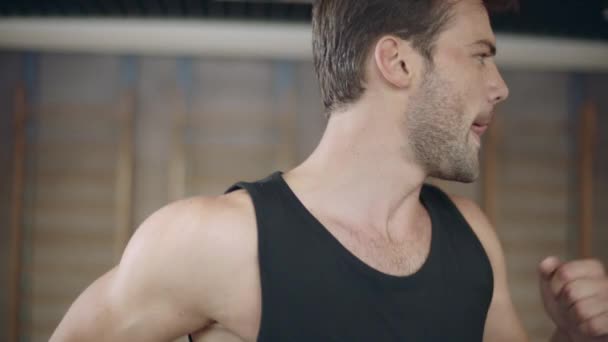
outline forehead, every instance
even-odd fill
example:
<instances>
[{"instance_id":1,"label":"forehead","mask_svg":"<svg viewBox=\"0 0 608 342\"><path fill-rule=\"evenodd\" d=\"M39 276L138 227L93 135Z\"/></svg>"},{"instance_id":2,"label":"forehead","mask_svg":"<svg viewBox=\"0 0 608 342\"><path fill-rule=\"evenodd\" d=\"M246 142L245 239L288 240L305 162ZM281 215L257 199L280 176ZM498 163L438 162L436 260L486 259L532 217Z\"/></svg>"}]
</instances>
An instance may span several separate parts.
<instances>
[{"instance_id":1,"label":"forehead","mask_svg":"<svg viewBox=\"0 0 608 342\"><path fill-rule=\"evenodd\" d=\"M495 37L491 27L488 13L481 0L458 0L453 3L453 12L451 20L447 27L440 35L438 41L438 46L447 43L466 45L481 40L486 40L495 43Z\"/></svg>"}]
</instances>

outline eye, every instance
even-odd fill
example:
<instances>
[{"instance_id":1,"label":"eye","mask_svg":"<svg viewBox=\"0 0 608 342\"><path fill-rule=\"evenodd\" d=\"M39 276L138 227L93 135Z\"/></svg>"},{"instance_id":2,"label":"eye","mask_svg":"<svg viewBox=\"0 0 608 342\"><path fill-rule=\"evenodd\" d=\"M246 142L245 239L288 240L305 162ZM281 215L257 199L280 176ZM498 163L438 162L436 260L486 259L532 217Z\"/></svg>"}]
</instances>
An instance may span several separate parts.
<instances>
[{"instance_id":1,"label":"eye","mask_svg":"<svg viewBox=\"0 0 608 342\"><path fill-rule=\"evenodd\" d=\"M492 55L488 53L482 53L475 56L479 62L480 64L485 65L485 60L492 57Z\"/></svg>"}]
</instances>

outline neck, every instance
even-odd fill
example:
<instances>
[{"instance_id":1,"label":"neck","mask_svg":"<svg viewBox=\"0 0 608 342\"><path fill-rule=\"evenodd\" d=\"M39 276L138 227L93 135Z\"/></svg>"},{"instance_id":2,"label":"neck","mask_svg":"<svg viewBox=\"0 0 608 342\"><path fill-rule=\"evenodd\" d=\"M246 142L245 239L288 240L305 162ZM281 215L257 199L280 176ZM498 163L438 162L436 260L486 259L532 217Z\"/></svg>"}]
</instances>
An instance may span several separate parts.
<instances>
[{"instance_id":1,"label":"neck","mask_svg":"<svg viewBox=\"0 0 608 342\"><path fill-rule=\"evenodd\" d=\"M367 110L359 107L335 114L329 121L321 142L312 154L300 165L284 175L285 179L304 204L312 211L331 220L358 230L371 230L382 235L389 241L404 241L424 211L419 201L420 189L426 177L424 170L414 162L405 143L402 124L395 124L399 119L393 120L379 115L390 116L385 112Z\"/></svg>"}]
</instances>

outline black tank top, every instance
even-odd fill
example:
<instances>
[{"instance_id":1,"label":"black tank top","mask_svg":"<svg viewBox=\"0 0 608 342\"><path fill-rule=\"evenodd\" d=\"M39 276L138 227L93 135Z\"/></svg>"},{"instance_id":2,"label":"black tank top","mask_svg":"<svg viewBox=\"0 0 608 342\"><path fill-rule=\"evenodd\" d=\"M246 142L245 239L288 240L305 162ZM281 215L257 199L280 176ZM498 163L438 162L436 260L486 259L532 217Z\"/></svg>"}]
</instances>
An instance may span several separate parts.
<instances>
[{"instance_id":1,"label":"black tank top","mask_svg":"<svg viewBox=\"0 0 608 342\"><path fill-rule=\"evenodd\" d=\"M397 341L482 341L485 320L493 292L493 275L489 260L480 242L464 218L446 194L431 185L424 185L419 198L429 214L432 224L431 248L427 259L417 272L408 276L392 276L374 269L355 256L338 241L303 205L285 182L279 171L264 179L253 183L236 183L228 192L243 188L249 193L253 201L257 218L259 258L262 295L262 313L258 342L319 342L326 341L345 342L364 341L368 342Z\"/></svg>"}]
</instances>

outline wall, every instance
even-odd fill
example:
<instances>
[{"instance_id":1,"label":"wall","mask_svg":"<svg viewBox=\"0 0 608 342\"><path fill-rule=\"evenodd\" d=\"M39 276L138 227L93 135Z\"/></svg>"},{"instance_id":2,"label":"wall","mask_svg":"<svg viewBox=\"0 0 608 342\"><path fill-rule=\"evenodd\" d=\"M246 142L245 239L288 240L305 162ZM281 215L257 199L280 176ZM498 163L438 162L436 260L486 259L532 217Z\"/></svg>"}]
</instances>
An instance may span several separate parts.
<instances>
[{"instance_id":1,"label":"wall","mask_svg":"<svg viewBox=\"0 0 608 342\"><path fill-rule=\"evenodd\" d=\"M151 213L169 201L186 196L221 193L235 181L257 179L277 169L285 170L307 156L320 138L324 125L318 90L311 64L263 60L214 59L55 54L37 54L34 86L36 95L32 100L28 136L24 226L24 262L22 310L24 341L46 340L77 294L115 263L114 247L121 228L118 222L129 222L129 234ZM503 74L511 89L511 98L499 111L496 129L495 159L495 226L504 246L514 300L533 341L545 340L552 328L540 305L536 281L536 265L544 255L555 254L567 257L574 255L572 240L577 228L573 206L573 175L576 165L574 128L577 98L571 88L580 79L569 73L507 70ZM20 55L4 51L0 56L0 84L0 132L10 132L10 91L19 77ZM597 235L595 250L608 261L604 246L606 218L600 207L605 195L608 157L598 149L596 209ZM433 180L448 191L470 197L483 205L482 184L488 175L482 174L480 182L465 185ZM601 112L606 113L605 97L600 96L608 83L605 75L585 78L587 95L601 100ZM133 166L131 188L125 193L118 180L128 174L130 162ZM600 119L600 143L605 146L608 127L605 114ZM132 211L125 217L119 204L132 193ZM0 177L6 178L10 171L9 163L0 162ZM11 160L5 143L0 148L0 159ZM126 153L125 136L133 142L132 154ZM2 205L0 220L4 225L7 205ZM5 204L8 200L5 186L0 193ZM7 264L2 262L0 268L4 277ZM11 141L10 135L2 133L2 140ZM130 117L133 121L132 131L126 124ZM1 241L6 242L6 232L3 228Z\"/></svg>"}]
</instances>

